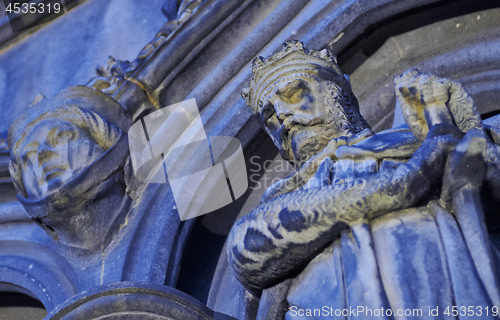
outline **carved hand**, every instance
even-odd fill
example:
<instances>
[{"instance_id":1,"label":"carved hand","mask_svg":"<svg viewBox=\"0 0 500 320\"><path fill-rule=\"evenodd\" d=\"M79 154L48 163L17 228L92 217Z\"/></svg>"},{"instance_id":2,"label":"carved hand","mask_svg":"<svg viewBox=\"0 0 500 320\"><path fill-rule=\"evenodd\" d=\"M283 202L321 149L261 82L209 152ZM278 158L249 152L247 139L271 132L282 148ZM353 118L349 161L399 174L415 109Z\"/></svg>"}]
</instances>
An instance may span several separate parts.
<instances>
[{"instance_id":1,"label":"carved hand","mask_svg":"<svg viewBox=\"0 0 500 320\"><path fill-rule=\"evenodd\" d=\"M396 87L396 95L402 108L404 117L413 133L421 140L426 136L432 126L439 123L453 124L452 117L447 107L450 96L451 81L446 79L442 79L430 74L421 74L417 69L410 69L399 77L395 77L394 80Z\"/></svg>"},{"instance_id":2,"label":"carved hand","mask_svg":"<svg viewBox=\"0 0 500 320\"><path fill-rule=\"evenodd\" d=\"M396 92L396 96L401 106L405 119L415 136L421 140L425 138L431 127L437 124L443 124L456 125L461 131L466 132L473 128L482 128L481 119L479 114L476 109L472 100L459 83L445 78L440 78L431 74L423 74L415 69L411 69L400 76L394 78Z\"/></svg>"},{"instance_id":3,"label":"carved hand","mask_svg":"<svg viewBox=\"0 0 500 320\"><path fill-rule=\"evenodd\" d=\"M280 196L262 204L235 224L228 238L227 247L228 258L239 280L252 292L258 295L261 290L276 284L298 272L338 235L340 231L358 220L380 216L396 210L404 209L415 205L424 199L435 183L441 180L447 155L457 143L457 138L453 135L440 135L442 125L436 125L429 136L409 161L394 170L378 172L369 179L361 190L356 186L346 189L344 185L333 185L326 188L312 189L302 189Z\"/></svg>"}]
</instances>

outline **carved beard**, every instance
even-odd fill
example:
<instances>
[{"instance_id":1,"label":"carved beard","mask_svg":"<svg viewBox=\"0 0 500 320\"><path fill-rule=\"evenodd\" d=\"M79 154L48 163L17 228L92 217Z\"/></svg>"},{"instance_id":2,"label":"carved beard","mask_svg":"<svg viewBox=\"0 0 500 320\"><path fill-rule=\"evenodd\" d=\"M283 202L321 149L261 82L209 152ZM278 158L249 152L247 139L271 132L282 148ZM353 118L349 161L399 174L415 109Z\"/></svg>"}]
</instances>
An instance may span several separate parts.
<instances>
[{"instance_id":1,"label":"carved beard","mask_svg":"<svg viewBox=\"0 0 500 320\"><path fill-rule=\"evenodd\" d=\"M331 140L344 136L348 137L360 132L369 127L366 121L360 114L357 100L353 94L344 90L333 82L327 81L327 89L324 95L323 105L329 109L329 116L319 123L309 126L303 126L298 124L293 126L283 140L281 151L281 156L299 167L305 162L325 148Z\"/></svg>"},{"instance_id":2,"label":"carved beard","mask_svg":"<svg viewBox=\"0 0 500 320\"><path fill-rule=\"evenodd\" d=\"M323 150L333 138L330 138L336 133L329 123L323 123L307 128L303 127L297 130L295 128L300 126L294 127L290 132L289 146L293 157L292 161L296 162L296 165L301 166L309 159Z\"/></svg>"}]
</instances>

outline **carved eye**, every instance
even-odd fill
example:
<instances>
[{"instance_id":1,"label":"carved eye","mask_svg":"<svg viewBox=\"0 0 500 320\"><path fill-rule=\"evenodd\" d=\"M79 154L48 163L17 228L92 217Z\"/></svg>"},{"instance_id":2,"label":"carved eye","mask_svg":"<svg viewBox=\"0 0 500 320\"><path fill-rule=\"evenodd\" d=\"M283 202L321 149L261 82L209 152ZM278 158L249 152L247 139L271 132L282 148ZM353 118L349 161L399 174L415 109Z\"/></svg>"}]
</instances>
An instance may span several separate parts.
<instances>
[{"instance_id":1,"label":"carved eye","mask_svg":"<svg viewBox=\"0 0 500 320\"><path fill-rule=\"evenodd\" d=\"M74 130L62 130L58 132L57 137L58 141L61 140L65 140L69 141L74 140L77 136L77 132Z\"/></svg>"},{"instance_id":2,"label":"carved eye","mask_svg":"<svg viewBox=\"0 0 500 320\"><path fill-rule=\"evenodd\" d=\"M288 103L295 104L301 102L304 97L311 92L311 91L308 85L304 80L299 79L289 83L284 87L277 91L277 93L283 101Z\"/></svg>"},{"instance_id":3,"label":"carved eye","mask_svg":"<svg viewBox=\"0 0 500 320\"><path fill-rule=\"evenodd\" d=\"M51 130L50 131L47 137L48 142L52 146L56 146L61 143L66 143L73 140L77 137L77 132L71 128L60 127L56 127Z\"/></svg>"},{"instance_id":4,"label":"carved eye","mask_svg":"<svg viewBox=\"0 0 500 320\"><path fill-rule=\"evenodd\" d=\"M32 141L31 143L27 145L25 149L23 151L20 158L23 163L30 162L28 163L32 163L33 156L34 157L36 157L38 149L39 144L38 141Z\"/></svg>"},{"instance_id":5,"label":"carved eye","mask_svg":"<svg viewBox=\"0 0 500 320\"><path fill-rule=\"evenodd\" d=\"M26 162L30 161L31 162L32 157L36 156L37 152L36 150L30 150L26 152L21 156L21 158L22 162Z\"/></svg>"}]
</instances>

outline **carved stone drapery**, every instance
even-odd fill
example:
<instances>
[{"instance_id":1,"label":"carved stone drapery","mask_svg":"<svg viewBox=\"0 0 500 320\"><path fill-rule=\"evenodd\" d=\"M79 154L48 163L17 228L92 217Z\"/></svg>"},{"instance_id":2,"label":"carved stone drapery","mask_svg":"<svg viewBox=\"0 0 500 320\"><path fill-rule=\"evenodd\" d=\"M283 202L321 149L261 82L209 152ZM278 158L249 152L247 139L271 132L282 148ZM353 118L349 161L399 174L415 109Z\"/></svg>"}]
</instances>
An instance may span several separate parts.
<instances>
[{"instance_id":1,"label":"carved stone drapery","mask_svg":"<svg viewBox=\"0 0 500 320\"><path fill-rule=\"evenodd\" d=\"M238 94L250 76L250 62L256 55L271 56L286 40L301 39L311 48L330 48L338 55L341 66L352 72L351 81L359 100L361 113L376 131L390 127L395 98L391 78L412 66L460 81L475 100L480 113L493 111L497 63L495 56L496 29L494 2L480 1L450 3L446 1L355 1L351 2L325 1L206 1L166 39L156 37L145 49L139 64L120 62L121 56L114 54L116 63L111 60L111 68L101 68L99 75L114 83L107 89L135 118L153 109L156 103L162 107L192 97L197 99L209 135L225 135L238 137L248 154L274 157L275 151L262 152L262 136L257 122ZM120 230L101 258L89 259L83 266L77 258L68 262L77 276L72 279L78 292L89 290L98 285L126 280L178 286L201 299L206 299L211 308L241 319L255 318L257 300L245 291L227 268L224 252L215 266L225 236L236 215L243 215L256 206L263 190L259 189L226 211L209 215L196 224L180 224L173 212L174 201L165 196L169 191L167 186L140 186L133 181L129 163L124 163L124 177L131 188L127 191L135 200L130 217L118 224ZM19 218L25 213L17 206L5 206L0 229L0 239L29 237L29 241L42 244L57 252L58 248L43 230ZM206 263L200 264L192 250L209 242L199 235L205 226L218 232L219 245L203 258ZM417 48L405 49L414 36L422 43L422 35L406 35L407 29L420 31L432 40ZM181 278L192 277L198 285L190 287L177 281L180 272ZM12 105L20 110L28 106L15 104L22 99L11 99L4 105ZM179 264L187 242L191 243L183 261L184 276ZM41 73L58 72L51 64ZM450 41L434 41L441 33ZM400 34L387 34L387 29L404 32ZM37 82L35 77L30 86L38 88ZM65 290L63 294L72 295L72 290ZM26 229L14 226L21 222ZM108 79L112 73L118 81ZM86 46L88 40L81 38L81 42ZM411 55L412 50L418 52L417 57ZM379 53L375 50L383 43ZM440 20L445 12L446 20ZM197 232L189 234L193 227Z\"/></svg>"},{"instance_id":2,"label":"carved stone drapery","mask_svg":"<svg viewBox=\"0 0 500 320\"><path fill-rule=\"evenodd\" d=\"M330 53L305 50L301 42L286 42L282 51L267 59L259 57L254 60L249 88L243 89L243 96L286 160L294 162L301 161L295 174L274 184L264 196L260 205L234 225L227 242L228 260L240 282L253 294L260 297L263 289L282 293L278 296L266 295L258 316L264 318L268 310L280 318L297 318L314 315L312 310L327 310L329 316L362 306L370 310L391 310L390 314L377 314L383 319L391 319L393 310L416 310L421 306L444 308L451 303L494 306L500 302L498 275L494 262L499 258L495 243L489 240L489 233L485 219L485 211L497 211L500 189L490 190L498 187L500 179L499 145L496 136L500 128L483 125L473 101L459 83L411 69L394 79L396 95L409 128L365 134L367 128L357 109L354 96L340 95L341 87L350 90ZM335 94L326 94L321 85L329 82L337 83ZM475 271L466 273L456 268L457 263ZM489 189L488 193L480 193L483 183ZM410 275L406 270L412 270L417 276ZM473 297L465 293L473 289ZM271 306L282 306L279 311ZM414 291L425 294L411 295Z\"/></svg>"}]
</instances>

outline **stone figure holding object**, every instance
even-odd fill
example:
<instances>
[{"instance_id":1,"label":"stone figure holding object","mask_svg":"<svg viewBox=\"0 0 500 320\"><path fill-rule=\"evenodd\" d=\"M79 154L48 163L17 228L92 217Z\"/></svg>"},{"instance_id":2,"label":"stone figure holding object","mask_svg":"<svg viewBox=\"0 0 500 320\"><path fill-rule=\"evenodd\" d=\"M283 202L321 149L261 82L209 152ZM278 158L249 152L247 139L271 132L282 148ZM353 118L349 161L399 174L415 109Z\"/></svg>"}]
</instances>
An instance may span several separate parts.
<instances>
[{"instance_id":1,"label":"stone figure holding object","mask_svg":"<svg viewBox=\"0 0 500 320\"><path fill-rule=\"evenodd\" d=\"M280 318L299 319L299 311L320 309L324 306L341 310L363 306L372 310L423 309L423 319L428 315L427 307L444 309L448 306L491 306L500 304L497 264L500 254L490 238L484 212L494 215L500 196L499 128L483 124L471 98L457 82L410 70L395 79L396 95L409 128L387 130L375 135L361 115L347 77L342 74L333 55L327 51L306 50L299 41L285 43L283 50L266 60L261 57L254 60L251 83L243 92L243 96L286 160L295 165L297 171L266 190L260 205L234 225L227 242L229 262L242 284L257 296L286 280L285 302ZM393 314L361 314L360 319L393 319Z\"/></svg>"}]
</instances>

